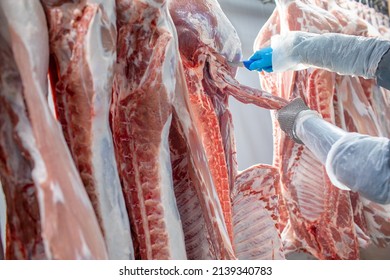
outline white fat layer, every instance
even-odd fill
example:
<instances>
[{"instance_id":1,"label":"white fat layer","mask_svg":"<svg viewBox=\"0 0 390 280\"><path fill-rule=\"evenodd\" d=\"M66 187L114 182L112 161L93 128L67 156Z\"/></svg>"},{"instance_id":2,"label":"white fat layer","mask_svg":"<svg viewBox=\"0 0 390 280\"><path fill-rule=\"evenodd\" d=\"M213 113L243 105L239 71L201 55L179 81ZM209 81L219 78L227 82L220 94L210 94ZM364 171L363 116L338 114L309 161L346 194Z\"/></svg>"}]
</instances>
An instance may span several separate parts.
<instances>
[{"instance_id":1,"label":"white fat layer","mask_svg":"<svg viewBox=\"0 0 390 280\"><path fill-rule=\"evenodd\" d=\"M168 93L170 102L172 102L175 93L176 79L172 79L172 77L175 77L176 66L177 56L175 52L175 50L172 44L172 40L171 40L167 47L166 56L163 64L162 71L162 78L165 86Z\"/></svg>"},{"instance_id":2,"label":"white fat layer","mask_svg":"<svg viewBox=\"0 0 390 280\"><path fill-rule=\"evenodd\" d=\"M116 25L116 9L115 0L89 0L86 2L93 4L97 4L102 5L100 6L104 8L104 13L106 14L108 18L108 22L113 24Z\"/></svg>"},{"instance_id":3,"label":"white fat layer","mask_svg":"<svg viewBox=\"0 0 390 280\"><path fill-rule=\"evenodd\" d=\"M79 260L87 260L92 259L92 254L90 249L88 246L84 236L82 232L83 231L79 231L80 242L82 243L81 246L81 252L76 252L76 259Z\"/></svg>"},{"instance_id":4,"label":"white fat layer","mask_svg":"<svg viewBox=\"0 0 390 280\"><path fill-rule=\"evenodd\" d=\"M56 115L54 101L54 97L51 86L50 87L50 82L48 77L47 83L48 81L48 98L47 96L48 101L48 105L50 110L53 115L54 118L56 118Z\"/></svg>"},{"instance_id":5,"label":"white fat layer","mask_svg":"<svg viewBox=\"0 0 390 280\"><path fill-rule=\"evenodd\" d=\"M64 195L59 184L57 182L53 182L50 184L50 188L53 195L53 201L56 203L61 203L65 204L65 200Z\"/></svg>"},{"instance_id":6,"label":"white fat layer","mask_svg":"<svg viewBox=\"0 0 390 280\"><path fill-rule=\"evenodd\" d=\"M92 158L93 170L96 181L96 187L103 223L106 243L110 259L134 259L134 254L128 217L122 192L115 158L111 132L108 124L109 114L109 108L111 101L111 91L113 67L116 56L116 47L112 46L114 51L106 50L103 45L102 28L109 30L111 24L115 25L114 1L89 1L92 2L103 2L102 7L91 21L86 38L86 56L93 81L93 88L94 96L93 103L95 116L92 120ZM109 16L107 21L103 14L107 12Z\"/></svg>"},{"instance_id":7,"label":"white fat layer","mask_svg":"<svg viewBox=\"0 0 390 280\"><path fill-rule=\"evenodd\" d=\"M161 146L159 155L161 186L161 200L163 205L166 228L168 232L169 244L172 259L187 259L184 239L184 235L175 197L173 189L173 182L168 137L171 123L172 115L171 115L164 126L161 136L162 145Z\"/></svg>"}]
</instances>

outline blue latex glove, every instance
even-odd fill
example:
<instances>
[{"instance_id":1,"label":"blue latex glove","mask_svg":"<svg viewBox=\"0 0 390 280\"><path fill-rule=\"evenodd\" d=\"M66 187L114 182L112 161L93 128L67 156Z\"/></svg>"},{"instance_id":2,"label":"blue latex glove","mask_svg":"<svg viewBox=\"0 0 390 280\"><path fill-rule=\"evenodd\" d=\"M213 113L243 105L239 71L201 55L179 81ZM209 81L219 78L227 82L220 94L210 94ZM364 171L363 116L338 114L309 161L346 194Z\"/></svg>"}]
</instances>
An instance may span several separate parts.
<instances>
[{"instance_id":1,"label":"blue latex glove","mask_svg":"<svg viewBox=\"0 0 390 280\"><path fill-rule=\"evenodd\" d=\"M257 51L246 61L243 61L244 66L249 70L253 71L254 70L260 71L273 72L272 63L272 49L273 48L269 47L268 48L264 48Z\"/></svg>"}]
</instances>

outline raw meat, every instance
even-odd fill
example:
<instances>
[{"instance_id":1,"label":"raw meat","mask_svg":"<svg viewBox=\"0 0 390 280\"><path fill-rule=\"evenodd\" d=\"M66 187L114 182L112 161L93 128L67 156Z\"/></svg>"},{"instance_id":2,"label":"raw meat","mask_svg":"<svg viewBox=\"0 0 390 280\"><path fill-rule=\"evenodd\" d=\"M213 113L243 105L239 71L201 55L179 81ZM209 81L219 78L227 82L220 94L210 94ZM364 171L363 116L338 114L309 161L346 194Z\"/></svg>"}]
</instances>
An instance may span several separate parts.
<instances>
[{"instance_id":1,"label":"raw meat","mask_svg":"<svg viewBox=\"0 0 390 280\"><path fill-rule=\"evenodd\" d=\"M7 235L7 259L42 259L46 258L44 247L41 235L41 225L37 195L37 191L33 181L32 174L34 166L34 160L31 155L37 153L35 145L29 143L28 139L34 139L30 123L27 117L27 113L23 99L23 92L21 80L11 50L3 38L0 35L0 58L2 62L0 66L0 102L2 109L0 112L0 175L7 203L7 214L8 218Z\"/></svg>"},{"instance_id":2,"label":"raw meat","mask_svg":"<svg viewBox=\"0 0 390 280\"><path fill-rule=\"evenodd\" d=\"M280 235L278 231L278 222L279 218L278 207L278 196L275 191L276 188L279 183L279 172L277 168L265 165L256 165L238 174L232 194L234 237L234 245L236 254L238 259L246 260L251 259L262 259L266 260L275 259L285 259Z\"/></svg>"},{"instance_id":3,"label":"raw meat","mask_svg":"<svg viewBox=\"0 0 390 280\"><path fill-rule=\"evenodd\" d=\"M50 74L56 114L61 124L66 140L98 219L101 230L105 239L108 252L110 259L134 259L134 255L127 211L125 205L117 169L111 132L109 125L109 114L114 66L116 59L116 20L115 1L90 0L72 3L68 1L56 1L42 0L48 20L50 40L51 61Z\"/></svg>"},{"instance_id":4,"label":"raw meat","mask_svg":"<svg viewBox=\"0 0 390 280\"><path fill-rule=\"evenodd\" d=\"M44 253L47 258L60 259L105 259L107 255L104 242L91 204L85 191L78 173L73 163L62 134L61 130L49 110L47 102L47 77L49 53L47 27L44 13L39 1L16 1L7 0L0 3L0 33L12 50L10 58L10 65L5 67L12 67L12 61L14 57L18 74L9 81L16 90L14 97L20 104L24 104L27 117L20 115L21 119L13 118L14 123L8 124L21 134L20 143L16 143L26 160L24 164L30 164L31 173L17 170L19 179L26 175L28 180L22 181L27 187L24 193L31 196L24 198L37 205L29 209L33 214L31 218L35 220L39 217L41 224L40 234L44 245ZM21 257L24 249L22 245L16 256ZM19 158L7 158L7 162L11 163ZM13 226L9 221L8 228ZM20 234L31 234L25 231ZM29 124L24 121L28 118ZM31 230L39 230L35 227ZM27 258L33 257L27 254ZM30 132L27 125L31 127Z\"/></svg>"},{"instance_id":5,"label":"raw meat","mask_svg":"<svg viewBox=\"0 0 390 280\"><path fill-rule=\"evenodd\" d=\"M178 60L174 42L174 36L166 1L140 0L133 1L117 1L118 25L118 55L113 88L112 124L116 154L126 202L134 232L136 255L142 259L186 259L183 231L173 190L173 183L168 139L172 117L172 100L175 93L175 82L174 77Z\"/></svg>"}]
</instances>

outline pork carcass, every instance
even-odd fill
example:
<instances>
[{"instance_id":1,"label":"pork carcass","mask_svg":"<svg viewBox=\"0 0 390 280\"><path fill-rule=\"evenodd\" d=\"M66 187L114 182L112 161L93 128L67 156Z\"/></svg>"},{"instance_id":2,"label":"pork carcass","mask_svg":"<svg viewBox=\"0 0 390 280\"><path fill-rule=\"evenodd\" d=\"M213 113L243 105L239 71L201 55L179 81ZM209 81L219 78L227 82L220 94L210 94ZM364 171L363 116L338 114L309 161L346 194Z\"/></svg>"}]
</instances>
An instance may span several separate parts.
<instances>
[{"instance_id":1,"label":"pork carcass","mask_svg":"<svg viewBox=\"0 0 390 280\"><path fill-rule=\"evenodd\" d=\"M8 225L6 256L10 258L94 259L105 259L107 254L103 238L94 212L65 142L60 128L49 109L47 101L47 78L49 54L47 25L43 9L39 1L16 1L7 0L0 3L0 33L2 37L2 63L1 84L2 116L1 123L2 131L7 133L8 137L1 137L1 151L2 181L9 213L7 221ZM29 228L23 231L20 227L20 220Z\"/></svg>"},{"instance_id":2,"label":"pork carcass","mask_svg":"<svg viewBox=\"0 0 390 280\"><path fill-rule=\"evenodd\" d=\"M182 226L178 211L173 189L172 171L168 139L172 117L172 102L175 91L175 75L178 59L174 43L174 31L168 12L167 1L149 0L118 0L117 5L118 18L117 22L118 30L117 62L113 86L112 125L117 160L127 207L130 214L131 222L134 233L136 254L140 259L186 259L186 254Z\"/></svg>"},{"instance_id":3,"label":"pork carcass","mask_svg":"<svg viewBox=\"0 0 390 280\"><path fill-rule=\"evenodd\" d=\"M199 191L200 187L193 180L189 180L188 171L194 169L186 154L185 149L181 149L181 155L175 149L174 176L176 185L179 189L176 193L183 197L191 198L188 189L193 189L202 196L216 192L223 215L223 222L232 242L233 238L230 192L236 178L237 166L232 122L230 112L228 108L228 98L231 94L241 101L247 103L251 103L268 108L279 108L285 104L283 99L272 96L264 92L240 85L233 77L236 69L229 66L228 62L239 61L241 57L241 48L240 41L235 30L222 11L217 1L189 1L173 0L170 6L171 15L177 30L179 42L179 48L184 70L189 96L190 105L205 152L212 179L213 185L208 186L209 192ZM208 239L212 236L203 231L205 238L189 233L186 237L187 244L193 248L196 243L198 247L206 248ZM192 196L192 207L203 204L195 202L196 198ZM185 203L183 210L179 207L180 213L189 212ZM207 196L199 199L201 201L208 200ZM201 223L199 219L198 227L204 229ZM210 248L210 256L216 253ZM171 141L177 141L177 137ZM178 146L177 143L170 146ZM184 178L181 174L187 174Z\"/></svg>"},{"instance_id":4,"label":"pork carcass","mask_svg":"<svg viewBox=\"0 0 390 280\"><path fill-rule=\"evenodd\" d=\"M337 190L331 185L322 166L305 147L294 143L283 134L275 122L275 164L280 168L282 188L281 192L289 213L284 215L286 223L282 235L287 249L308 251L318 258L359 258L358 246L363 247L367 246L373 238L369 227L378 227L378 222L372 223L366 216L365 212L364 199L355 194ZM356 131L359 126L361 132L376 135L382 131L374 111L371 107L370 100L371 93L365 90L358 78L346 76L342 77L326 71L317 69L310 69L301 71L278 74L261 74L262 86L274 94L288 98L303 97L311 108L320 112L325 119L350 131ZM277 33L292 30L299 30L318 33L333 32L365 36L378 36L378 32L361 19L327 1L301 0L303 1L278 1L277 14L284 15L279 19L275 15L264 27L260 33L255 44L255 50L269 45L271 36ZM383 207L373 215L382 216L381 222L386 221ZM382 230L387 231L383 226Z\"/></svg>"},{"instance_id":5,"label":"pork carcass","mask_svg":"<svg viewBox=\"0 0 390 280\"><path fill-rule=\"evenodd\" d=\"M134 259L134 253L129 224L129 220L118 174L114 151L112 136L109 124L109 113L111 101L113 75L116 58L116 6L114 0L106 1L97 0L79 1L62 1L42 0L48 18L51 59L50 75L56 114L61 124L64 135L87 192L92 204L105 240L110 259Z\"/></svg>"}]
</instances>

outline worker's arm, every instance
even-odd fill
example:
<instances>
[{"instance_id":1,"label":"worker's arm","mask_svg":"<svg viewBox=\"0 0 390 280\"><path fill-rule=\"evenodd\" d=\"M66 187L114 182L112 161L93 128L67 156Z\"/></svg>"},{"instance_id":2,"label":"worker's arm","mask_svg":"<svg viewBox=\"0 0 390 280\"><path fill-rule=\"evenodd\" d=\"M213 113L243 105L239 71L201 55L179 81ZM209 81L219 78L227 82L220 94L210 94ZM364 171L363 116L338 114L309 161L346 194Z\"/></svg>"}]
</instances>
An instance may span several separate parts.
<instances>
[{"instance_id":1,"label":"worker's arm","mask_svg":"<svg viewBox=\"0 0 390 280\"><path fill-rule=\"evenodd\" d=\"M305 105L301 99L297 99L278 111L278 120L282 129L297 142L304 143L325 166L328 175L332 183L336 186L342 189L350 189L353 191L358 192L364 197L372 201L383 204L390 204L390 140L382 137L373 137L356 133L348 133L322 119L316 112L311 110Z\"/></svg>"},{"instance_id":2,"label":"worker's arm","mask_svg":"<svg viewBox=\"0 0 390 280\"><path fill-rule=\"evenodd\" d=\"M296 31L292 31L282 35L277 35L272 38L271 48L267 48L256 52L249 60L246 64L247 68L251 70L258 70L271 69L275 72L281 72L289 70L301 70L310 67L316 67L321 68L344 75L354 75L363 77L368 79L377 78L378 84L383 87L390 89L390 41L377 38L370 38L332 33L318 34ZM271 65L263 65L266 61L271 61ZM264 53L260 56L256 54L261 51ZM268 58L272 56L271 60ZM264 56L267 60L263 59Z\"/></svg>"}]
</instances>

